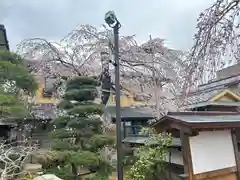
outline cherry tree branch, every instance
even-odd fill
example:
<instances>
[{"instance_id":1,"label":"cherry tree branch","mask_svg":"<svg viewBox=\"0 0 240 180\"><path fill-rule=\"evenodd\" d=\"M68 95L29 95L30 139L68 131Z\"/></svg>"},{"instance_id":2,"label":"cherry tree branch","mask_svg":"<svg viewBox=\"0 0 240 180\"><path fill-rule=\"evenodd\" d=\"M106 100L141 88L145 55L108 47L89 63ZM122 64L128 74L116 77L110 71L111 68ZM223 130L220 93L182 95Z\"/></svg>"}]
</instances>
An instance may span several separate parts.
<instances>
[{"instance_id":1,"label":"cherry tree branch","mask_svg":"<svg viewBox=\"0 0 240 180\"><path fill-rule=\"evenodd\" d=\"M72 74L81 75L95 75L99 76L102 72L101 53L105 52L109 54L108 61L110 62L112 58L110 57L114 54L113 39L113 35L112 31L103 26L99 29L89 25L80 25L67 35L61 41L57 43L48 42L47 40L39 38L27 39L20 43L18 50L23 56L28 56L31 58L39 58L43 65L38 65L35 67L43 69L44 64L52 63L50 68L44 68L45 69L50 69L49 72L44 71L44 75L49 74L53 74L54 65L53 62L58 63L68 67ZM182 84L182 71L185 68L186 64L183 60L184 53L183 52L170 49L164 46L164 41L159 38L155 38L143 44L139 45L135 39L135 35L131 36L121 36L119 39L121 71L121 81L122 87L129 89L136 94L141 93L154 86L155 82L162 86L166 86L166 84L171 84L174 86L178 80L178 84ZM114 77L113 66L110 66L108 71L113 81ZM66 73L63 69L60 73ZM177 87L179 92L181 90ZM146 92L150 94L153 92ZM153 78L152 74L155 74Z\"/></svg>"},{"instance_id":2,"label":"cherry tree branch","mask_svg":"<svg viewBox=\"0 0 240 180\"><path fill-rule=\"evenodd\" d=\"M214 4L201 13L197 21L197 31L194 37L195 42L189 54L188 58L189 64L186 69L188 75L185 79L189 83L184 85L189 87L198 83L205 82L215 77L215 71L227 65L230 65L239 61L239 53L240 55L239 46L239 21L238 23L240 9L239 4L240 0L217 0Z\"/></svg>"}]
</instances>

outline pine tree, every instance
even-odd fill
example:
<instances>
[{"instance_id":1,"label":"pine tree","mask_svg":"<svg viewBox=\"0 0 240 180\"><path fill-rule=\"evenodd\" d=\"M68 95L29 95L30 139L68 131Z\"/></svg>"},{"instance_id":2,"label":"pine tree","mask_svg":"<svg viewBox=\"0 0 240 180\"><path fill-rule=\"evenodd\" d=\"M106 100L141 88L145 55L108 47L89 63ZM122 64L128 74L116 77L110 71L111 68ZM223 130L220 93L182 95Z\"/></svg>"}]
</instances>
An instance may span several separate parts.
<instances>
[{"instance_id":1,"label":"pine tree","mask_svg":"<svg viewBox=\"0 0 240 180\"><path fill-rule=\"evenodd\" d=\"M29 115L29 111L20 97L21 92L24 92L28 94L34 94L37 88L37 84L33 76L29 73L27 68L24 63L24 61L21 57L16 54L6 51L0 51L0 107L0 119L8 119L15 118L22 119Z\"/></svg>"},{"instance_id":2,"label":"pine tree","mask_svg":"<svg viewBox=\"0 0 240 180\"><path fill-rule=\"evenodd\" d=\"M101 160L99 150L106 145L112 145L114 142L114 138L103 134L102 127L102 123L100 120L100 116L103 112L103 107L99 104L93 103L97 95L97 90L96 88L98 84L94 78L86 77L77 77L67 81L66 91L62 101L59 103L58 108L64 110L64 116L60 116L53 120L53 122L55 129L52 133L52 137L56 140L52 148L53 150L51 153L53 158L52 161L51 166L60 166L66 170L66 167L69 167L65 175L61 174L64 170L60 170L61 172L54 172L62 178L73 179L80 179L79 174L83 174L83 170L90 169L100 172L104 166Z\"/></svg>"},{"instance_id":3,"label":"pine tree","mask_svg":"<svg viewBox=\"0 0 240 180\"><path fill-rule=\"evenodd\" d=\"M25 61L21 57L14 53L6 51L0 51L0 81L1 85L11 85L12 90L16 90L14 91L10 91L15 94L19 93L19 90L22 90L28 93L30 93L34 94L37 88L37 84L32 74L30 74L26 66Z\"/></svg>"}]
</instances>

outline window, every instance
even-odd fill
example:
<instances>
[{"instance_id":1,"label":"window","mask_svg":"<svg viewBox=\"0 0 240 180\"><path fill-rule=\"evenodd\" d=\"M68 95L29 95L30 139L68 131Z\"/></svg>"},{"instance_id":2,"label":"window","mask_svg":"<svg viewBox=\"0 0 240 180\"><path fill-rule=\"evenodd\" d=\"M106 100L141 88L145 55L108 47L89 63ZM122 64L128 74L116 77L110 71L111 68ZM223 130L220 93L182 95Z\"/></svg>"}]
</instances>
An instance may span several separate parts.
<instances>
[{"instance_id":1,"label":"window","mask_svg":"<svg viewBox=\"0 0 240 180\"><path fill-rule=\"evenodd\" d=\"M142 127L143 126L137 125L132 125L126 126L125 124L125 130L126 136L148 136L146 135L141 133Z\"/></svg>"}]
</instances>

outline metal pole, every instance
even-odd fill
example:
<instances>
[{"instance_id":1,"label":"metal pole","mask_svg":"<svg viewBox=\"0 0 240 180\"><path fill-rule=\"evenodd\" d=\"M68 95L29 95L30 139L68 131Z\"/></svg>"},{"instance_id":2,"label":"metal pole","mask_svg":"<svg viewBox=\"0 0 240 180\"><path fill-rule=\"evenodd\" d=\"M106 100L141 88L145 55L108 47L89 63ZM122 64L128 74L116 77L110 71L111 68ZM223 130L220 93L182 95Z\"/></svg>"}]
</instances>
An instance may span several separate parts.
<instances>
[{"instance_id":1,"label":"metal pole","mask_svg":"<svg viewBox=\"0 0 240 180\"><path fill-rule=\"evenodd\" d=\"M116 94L115 99L116 97L116 129L117 147L117 174L118 180L123 180L123 176L122 155L122 142L121 123L120 104L120 70L119 65L120 67L119 58L119 29L120 25L118 22L114 27L114 51L115 69L115 78Z\"/></svg>"}]
</instances>

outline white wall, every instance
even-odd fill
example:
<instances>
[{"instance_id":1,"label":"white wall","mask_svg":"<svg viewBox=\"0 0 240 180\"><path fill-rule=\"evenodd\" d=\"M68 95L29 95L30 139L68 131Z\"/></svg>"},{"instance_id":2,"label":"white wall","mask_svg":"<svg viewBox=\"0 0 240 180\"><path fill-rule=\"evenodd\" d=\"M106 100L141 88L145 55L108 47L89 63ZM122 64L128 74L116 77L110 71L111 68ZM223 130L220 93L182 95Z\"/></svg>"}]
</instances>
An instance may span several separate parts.
<instances>
[{"instance_id":1,"label":"white wall","mask_svg":"<svg viewBox=\"0 0 240 180\"><path fill-rule=\"evenodd\" d=\"M230 130L223 130L221 131L204 131L200 132L198 136L192 137L189 138L190 147L193 164L193 173L196 174L226 168L236 166L236 164L233 145Z\"/></svg>"}]
</instances>

